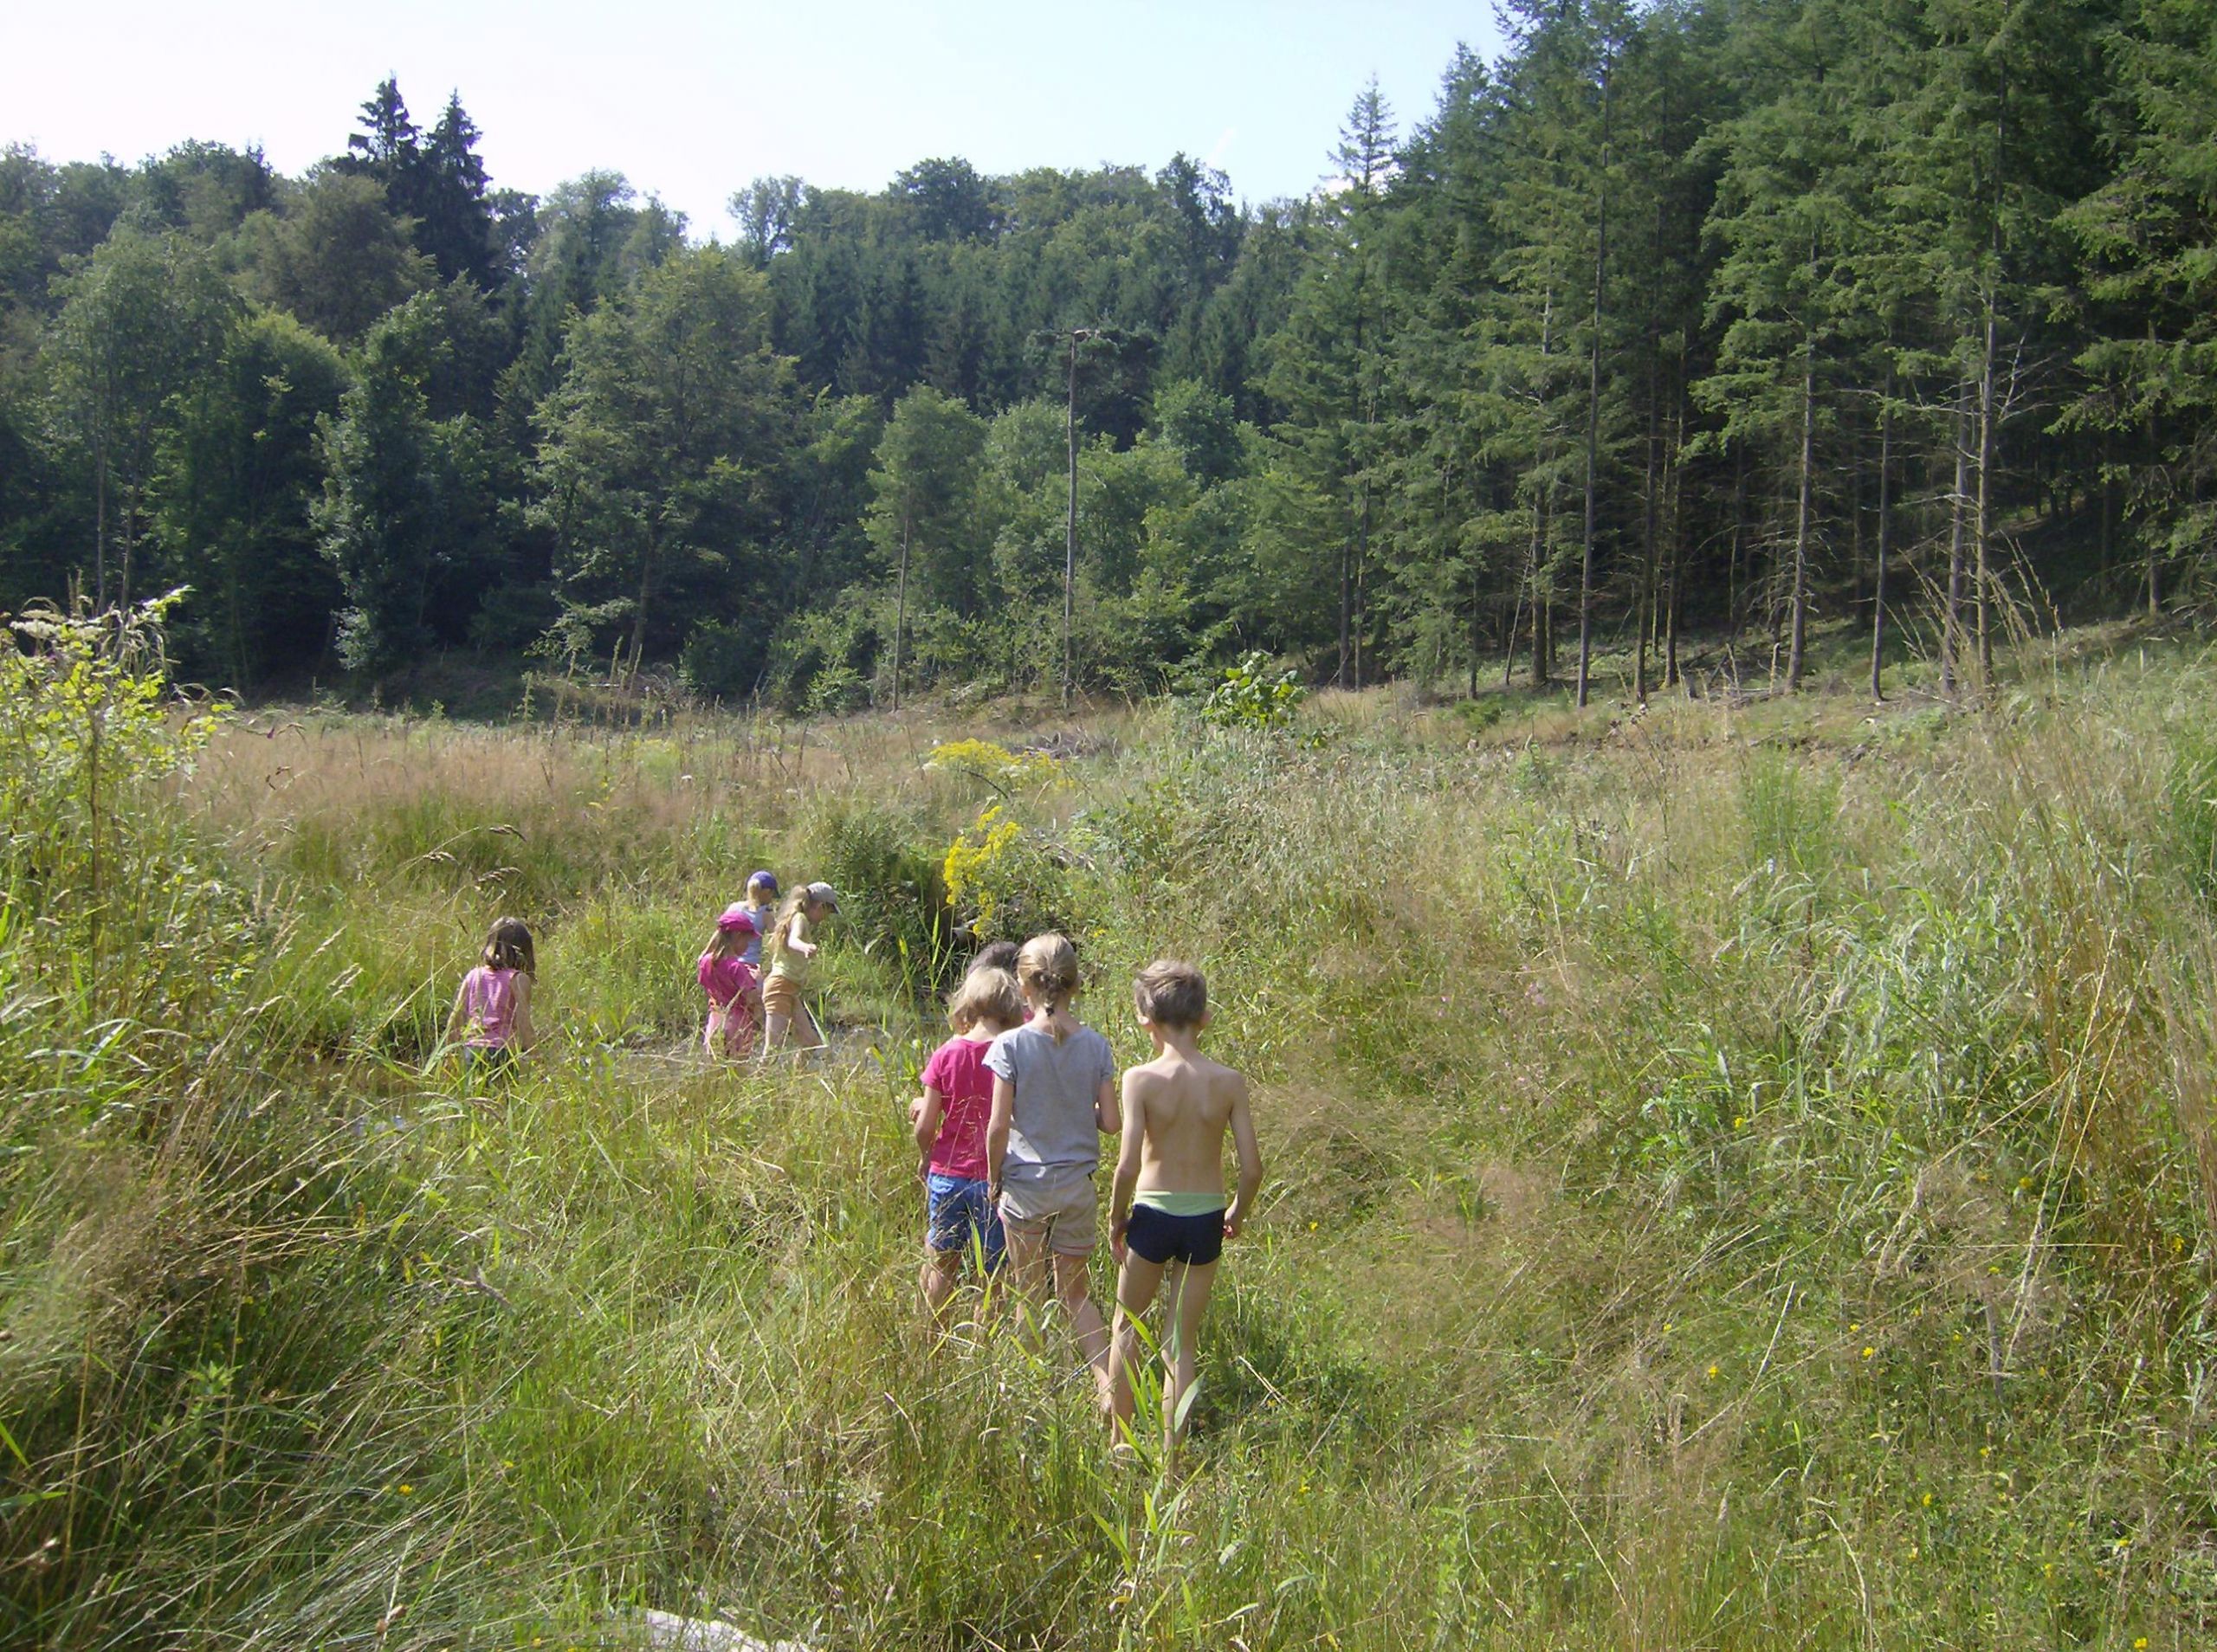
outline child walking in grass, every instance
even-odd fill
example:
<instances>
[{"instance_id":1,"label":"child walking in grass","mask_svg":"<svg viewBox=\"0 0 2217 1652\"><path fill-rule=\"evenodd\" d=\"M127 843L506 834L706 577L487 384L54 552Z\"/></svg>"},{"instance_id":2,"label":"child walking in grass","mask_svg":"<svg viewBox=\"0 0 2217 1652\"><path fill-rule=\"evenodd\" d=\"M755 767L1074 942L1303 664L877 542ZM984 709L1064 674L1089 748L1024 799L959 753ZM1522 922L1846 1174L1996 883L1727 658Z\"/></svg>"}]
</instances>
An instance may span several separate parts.
<instances>
[{"instance_id":1,"label":"child walking in grass","mask_svg":"<svg viewBox=\"0 0 2217 1652\"><path fill-rule=\"evenodd\" d=\"M955 1290L965 1255L974 1255L985 1274L999 1272L1004 1255L1003 1228L987 1191L986 1145L994 1077L985 1063L988 1049L997 1036L1022 1023L1025 1011L1015 977L1002 969L970 971L949 1002L948 1018L955 1035L939 1048L924 1067L922 1105L912 1121L927 1187L927 1229L921 1286L927 1308L934 1318L943 1313Z\"/></svg>"},{"instance_id":2,"label":"child walking in grass","mask_svg":"<svg viewBox=\"0 0 2217 1652\"><path fill-rule=\"evenodd\" d=\"M531 1016L531 996L535 971L534 943L527 927L519 920L503 917L494 923L482 950L480 963L465 975L455 998L443 1042L450 1046L461 1040L467 1065L498 1068L508 1063L536 1042Z\"/></svg>"},{"instance_id":3,"label":"child walking in grass","mask_svg":"<svg viewBox=\"0 0 2217 1652\"><path fill-rule=\"evenodd\" d=\"M761 869L751 874L741 904L754 924L754 932L743 954L743 961L759 974L766 937L770 933L776 919L779 887L778 879L769 869Z\"/></svg>"},{"instance_id":4,"label":"child walking in grass","mask_svg":"<svg viewBox=\"0 0 2217 1652\"><path fill-rule=\"evenodd\" d=\"M1105 1408L1108 1402L1107 1329L1089 1294L1088 1263L1097 1242L1097 1203L1092 1178L1098 1164L1100 1135L1119 1129L1113 1055L1104 1037L1077 1022L1069 1008L1078 985L1076 951L1059 933L1028 940L1018 955L1018 981L1032 1018L994 1039L985 1062L995 1076L986 1149L988 1180L1004 1223L1008 1254L1019 1292L1038 1308L1047 1301L1050 1274Z\"/></svg>"},{"instance_id":5,"label":"child walking in grass","mask_svg":"<svg viewBox=\"0 0 2217 1652\"><path fill-rule=\"evenodd\" d=\"M702 1045L711 1058L740 1058L753 1050L761 1016L760 994L756 970L747 960L747 953L759 950L759 938L753 914L746 902L734 902L720 917L708 946L698 960L696 976L709 1003Z\"/></svg>"},{"instance_id":6,"label":"child walking in grass","mask_svg":"<svg viewBox=\"0 0 2217 1652\"><path fill-rule=\"evenodd\" d=\"M801 1051L821 1048L824 1041L803 997L811 962L819 948L812 934L838 908L838 897L831 885L820 881L808 884L787 899L762 950L768 961L768 973L762 988L765 1051L783 1046L797 1036Z\"/></svg>"},{"instance_id":7,"label":"child walking in grass","mask_svg":"<svg viewBox=\"0 0 2217 1652\"><path fill-rule=\"evenodd\" d=\"M1165 1286L1163 1433L1166 1462L1174 1465L1187 1396L1195 1385L1198 1342L1224 1240L1237 1236L1259 1191L1264 1168L1251 1117L1247 1084L1242 1074L1201 1055L1196 1042L1208 1018L1205 981L1191 965L1164 959L1143 971L1134 985L1138 1019L1154 1042L1154 1058L1123 1074L1121 1102L1124 1133L1110 1200L1110 1243L1120 1266L1110 1371L1111 1408L1118 1423L1128 1425L1134 1410L1131 1376L1139 1358L1137 1324ZM1225 1134L1235 1143L1238 1165L1238 1191L1226 1209L1222 1158Z\"/></svg>"}]
</instances>

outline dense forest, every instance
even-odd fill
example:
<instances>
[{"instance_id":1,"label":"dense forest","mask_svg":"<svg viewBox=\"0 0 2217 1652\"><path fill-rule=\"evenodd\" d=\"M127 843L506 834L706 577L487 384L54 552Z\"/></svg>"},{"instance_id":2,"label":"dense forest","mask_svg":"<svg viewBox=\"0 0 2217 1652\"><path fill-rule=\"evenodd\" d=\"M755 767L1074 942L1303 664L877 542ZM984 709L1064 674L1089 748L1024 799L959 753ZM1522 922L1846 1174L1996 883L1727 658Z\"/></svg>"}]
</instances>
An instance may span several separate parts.
<instances>
[{"instance_id":1,"label":"dense forest","mask_svg":"<svg viewBox=\"0 0 2217 1652\"><path fill-rule=\"evenodd\" d=\"M618 175L588 173L540 199L493 187L458 94L426 131L387 80L337 154L292 179L249 152L192 141L131 167L0 153L0 607L44 598L110 605L189 585L172 644L201 680L242 687L388 679L443 649L617 676L672 668L697 693L834 711L956 683L1148 690L1257 649L1328 681L1574 682L1606 653L1641 696L1677 681L1697 645L1798 687L1818 630L1864 636L1871 667L1913 650L1949 689L1977 687L2010 635L2081 612L2189 612L2209 597L2217 350L2217 0L1508 0L1499 61L1458 54L1431 111L1403 125L1373 87L1354 96L1328 186L1309 199L1247 205L1201 164L983 176L960 159L924 159L874 195L759 177L732 197L733 239L708 239Z\"/></svg>"}]
</instances>

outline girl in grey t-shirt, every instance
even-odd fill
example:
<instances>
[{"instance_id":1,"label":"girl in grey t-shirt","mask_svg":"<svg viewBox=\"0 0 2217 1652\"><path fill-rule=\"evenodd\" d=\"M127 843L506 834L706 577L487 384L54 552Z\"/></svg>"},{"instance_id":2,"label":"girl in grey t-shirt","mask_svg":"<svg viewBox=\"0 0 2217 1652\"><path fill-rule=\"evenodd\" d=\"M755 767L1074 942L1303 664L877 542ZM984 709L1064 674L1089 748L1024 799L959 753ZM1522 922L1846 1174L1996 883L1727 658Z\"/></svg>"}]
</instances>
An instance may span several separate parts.
<instances>
[{"instance_id":1,"label":"girl in grey t-shirt","mask_svg":"<svg viewBox=\"0 0 2217 1652\"><path fill-rule=\"evenodd\" d=\"M1085 1264L1097 1241L1097 1204L1093 1182L1102 1134L1121 1129L1113 1054L1102 1035L1080 1024L1069 1009L1077 984L1076 952L1065 937L1044 934L1028 942L1018 956L1018 979L1032 1014L1029 1023L995 1037L984 1062L996 1078L987 1136L987 1175L999 1205L1010 1260L1019 1292L1044 1307L1050 1257L1056 1287L1106 1404L1108 1331L1089 1294Z\"/></svg>"}]
</instances>

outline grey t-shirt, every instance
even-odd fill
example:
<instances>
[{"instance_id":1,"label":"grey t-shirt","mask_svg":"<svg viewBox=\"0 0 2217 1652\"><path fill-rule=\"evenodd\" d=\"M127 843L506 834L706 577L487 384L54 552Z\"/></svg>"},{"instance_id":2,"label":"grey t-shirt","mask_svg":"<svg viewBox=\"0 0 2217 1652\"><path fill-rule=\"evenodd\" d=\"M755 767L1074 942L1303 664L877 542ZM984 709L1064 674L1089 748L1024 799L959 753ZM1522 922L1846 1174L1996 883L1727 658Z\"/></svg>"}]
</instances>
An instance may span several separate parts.
<instances>
[{"instance_id":1,"label":"grey t-shirt","mask_svg":"<svg viewBox=\"0 0 2217 1652\"><path fill-rule=\"evenodd\" d=\"M1081 1028L1059 1043L1046 1029L1027 1024L997 1036L984 1059L986 1068L1014 1086L1015 1094L1004 1180L1023 1180L1026 1175L1057 1166L1082 1166L1090 1172L1098 1164L1100 1134L1094 1109L1101 1084L1114 1076L1115 1061L1108 1041L1095 1029Z\"/></svg>"}]
</instances>

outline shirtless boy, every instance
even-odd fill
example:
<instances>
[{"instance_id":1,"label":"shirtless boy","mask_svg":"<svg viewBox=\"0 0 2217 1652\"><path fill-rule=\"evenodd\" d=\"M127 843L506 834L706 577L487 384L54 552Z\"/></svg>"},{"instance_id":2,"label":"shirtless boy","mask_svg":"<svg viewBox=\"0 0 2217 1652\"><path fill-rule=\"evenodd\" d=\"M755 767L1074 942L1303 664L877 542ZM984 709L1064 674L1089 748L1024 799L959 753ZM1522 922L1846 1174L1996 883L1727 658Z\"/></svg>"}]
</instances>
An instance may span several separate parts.
<instances>
[{"instance_id":1,"label":"shirtless boy","mask_svg":"<svg viewBox=\"0 0 2217 1652\"><path fill-rule=\"evenodd\" d=\"M1121 1266L1110 1365L1111 1409L1119 1422L1128 1423L1134 1410L1130 1374L1139 1356L1136 1323L1167 1282L1163 1423L1166 1461L1174 1463L1185 1398L1195 1381L1198 1340L1223 1242L1236 1235L1252 1208L1264 1175L1244 1076L1199 1053L1196 1039L1208 1019L1205 982L1199 969L1165 959L1141 971L1134 986L1138 1018L1154 1042L1154 1059L1125 1072L1122 1083L1123 1136L1111 1200L1111 1247ZM1238 1164L1238 1193L1226 1209L1222 1158L1227 1131L1236 1145Z\"/></svg>"}]
</instances>

